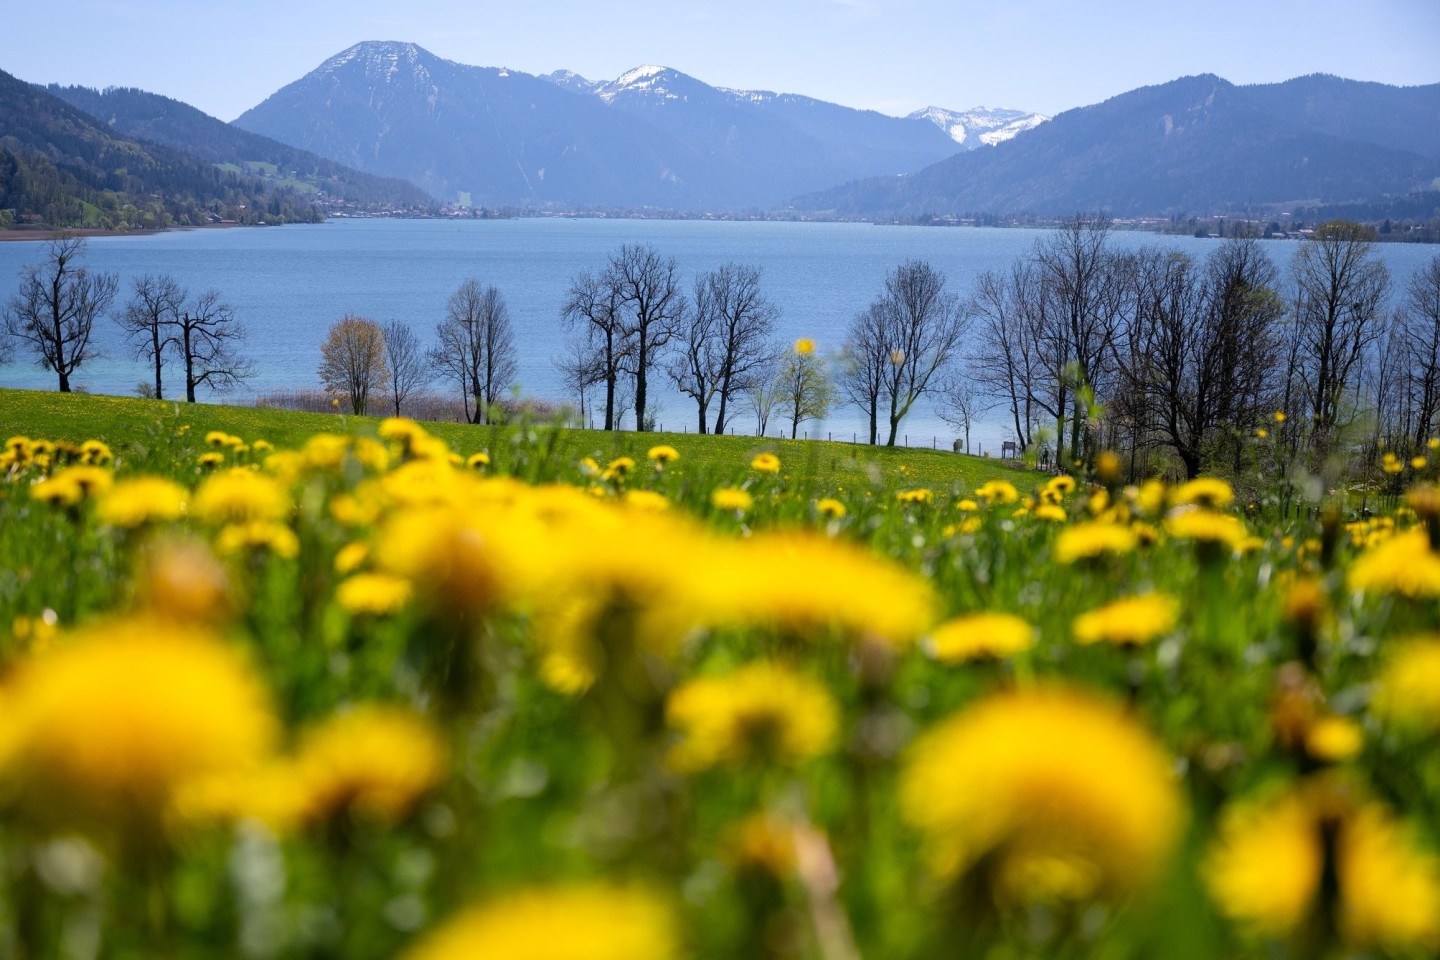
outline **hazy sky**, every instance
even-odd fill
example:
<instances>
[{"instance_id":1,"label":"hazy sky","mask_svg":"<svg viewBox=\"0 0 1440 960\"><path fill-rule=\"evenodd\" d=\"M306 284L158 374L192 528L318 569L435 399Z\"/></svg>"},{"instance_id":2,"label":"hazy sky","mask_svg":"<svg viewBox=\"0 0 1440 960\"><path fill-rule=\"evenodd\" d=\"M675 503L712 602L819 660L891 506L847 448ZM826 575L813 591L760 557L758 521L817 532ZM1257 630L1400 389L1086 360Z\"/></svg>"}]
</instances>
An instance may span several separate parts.
<instances>
[{"instance_id":1,"label":"hazy sky","mask_svg":"<svg viewBox=\"0 0 1440 960\"><path fill-rule=\"evenodd\" d=\"M1440 82L1440 0L824 0L288 0L65 0L55 3L0 0L6 43L0 46L0 69L32 82L135 87L172 96L228 121L342 50L361 40L406 40L458 62L541 73L566 67L593 79L609 79L640 63L668 65L715 85L791 92L898 115L931 104L958 109L977 105L1014 107L1052 114L1183 75L1210 71L1238 83L1269 82L1315 72L1404 85Z\"/></svg>"}]
</instances>

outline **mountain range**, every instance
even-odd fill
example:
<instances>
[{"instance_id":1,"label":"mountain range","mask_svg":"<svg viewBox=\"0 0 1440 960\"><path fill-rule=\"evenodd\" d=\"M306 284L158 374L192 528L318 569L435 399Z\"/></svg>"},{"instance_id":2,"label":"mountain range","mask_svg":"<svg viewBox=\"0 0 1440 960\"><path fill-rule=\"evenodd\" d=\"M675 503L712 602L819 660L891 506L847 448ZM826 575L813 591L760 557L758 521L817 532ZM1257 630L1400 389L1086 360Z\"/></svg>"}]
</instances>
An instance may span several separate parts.
<instances>
[{"instance_id":1,"label":"mountain range","mask_svg":"<svg viewBox=\"0 0 1440 960\"><path fill-rule=\"evenodd\" d=\"M1082 210L1102 210L1114 215L1167 215L1260 211L1306 205L1368 203L1440 189L1440 84L1403 88L1314 74L1277 84L1238 86L1210 74L1133 90L1097 104L1068 111L994 149L958 154L907 176L863 179L796 199L791 208L813 215L849 217L911 217L976 213L1063 215Z\"/></svg>"},{"instance_id":2,"label":"mountain range","mask_svg":"<svg viewBox=\"0 0 1440 960\"><path fill-rule=\"evenodd\" d=\"M643 65L611 81L592 81L566 70L541 77L503 68L461 65L408 43L365 42L344 51L240 116L235 125L371 173L403 178L452 203L540 208L655 208L684 211L726 211L770 208L796 195L861 177L904 174L1044 119L1015 111L932 112L898 118L795 95L718 88L670 68Z\"/></svg>"}]
</instances>

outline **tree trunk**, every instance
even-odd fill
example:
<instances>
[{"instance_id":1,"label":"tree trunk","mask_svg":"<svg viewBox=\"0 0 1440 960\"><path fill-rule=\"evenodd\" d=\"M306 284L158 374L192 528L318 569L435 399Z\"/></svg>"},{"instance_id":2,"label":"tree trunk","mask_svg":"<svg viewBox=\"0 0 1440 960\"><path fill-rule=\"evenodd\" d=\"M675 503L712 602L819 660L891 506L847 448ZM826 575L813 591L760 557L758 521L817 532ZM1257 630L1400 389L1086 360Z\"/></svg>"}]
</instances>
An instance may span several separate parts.
<instances>
[{"instance_id":1,"label":"tree trunk","mask_svg":"<svg viewBox=\"0 0 1440 960\"><path fill-rule=\"evenodd\" d=\"M869 445L876 445L878 437L878 400L872 399L869 408Z\"/></svg>"},{"instance_id":2,"label":"tree trunk","mask_svg":"<svg viewBox=\"0 0 1440 960\"><path fill-rule=\"evenodd\" d=\"M707 411L706 406L703 402L697 401L698 411L698 433L703 435L707 433L707 426L706 415Z\"/></svg>"},{"instance_id":3,"label":"tree trunk","mask_svg":"<svg viewBox=\"0 0 1440 960\"><path fill-rule=\"evenodd\" d=\"M604 421L603 430L608 431L614 430L614 410L616 379L612 372L606 375L606 387Z\"/></svg>"},{"instance_id":4,"label":"tree trunk","mask_svg":"<svg viewBox=\"0 0 1440 960\"><path fill-rule=\"evenodd\" d=\"M642 343L637 350L636 365L636 391L635 396L636 428L637 432L643 432L647 430L645 415L647 399L647 376L648 352L646 345Z\"/></svg>"},{"instance_id":5,"label":"tree trunk","mask_svg":"<svg viewBox=\"0 0 1440 960\"><path fill-rule=\"evenodd\" d=\"M64 370L57 371L58 375L59 392L64 393L71 393L71 388L68 375Z\"/></svg>"}]
</instances>

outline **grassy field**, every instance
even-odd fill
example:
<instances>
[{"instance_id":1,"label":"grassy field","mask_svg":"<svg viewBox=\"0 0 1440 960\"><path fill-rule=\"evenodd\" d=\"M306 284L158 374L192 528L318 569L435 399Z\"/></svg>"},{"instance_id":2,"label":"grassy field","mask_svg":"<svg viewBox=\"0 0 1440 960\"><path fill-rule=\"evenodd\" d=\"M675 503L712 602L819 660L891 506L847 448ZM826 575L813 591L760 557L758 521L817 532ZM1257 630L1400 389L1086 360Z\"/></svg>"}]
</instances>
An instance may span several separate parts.
<instances>
[{"instance_id":1,"label":"grassy field","mask_svg":"<svg viewBox=\"0 0 1440 960\"><path fill-rule=\"evenodd\" d=\"M495 427L435 422L424 426L464 455L486 450L494 459L497 470L507 471L522 446L527 462L541 449L556 460L575 462L588 455L603 464L620 455L641 459L654 444L669 444L681 451L684 471L700 480L733 476L759 451L776 452L797 484L832 490L874 490L887 493L912 487L961 492L971 490L992 479L1003 478L1023 488L1043 482L1043 476L991 459L924 449L889 448L824 441L759 440L755 437L565 429L557 430L541 425ZM197 444L213 429L251 440L262 439L281 447L299 448L308 437L327 430L373 437L380 419L209 404L190 404L132 398L0 389L0 438L13 435L40 436L77 443L91 438L103 440L119 451L152 449L160 435L187 423Z\"/></svg>"},{"instance_id":2,"label":"grassy field","mask_svg":"<svg viewBox=\"0 0 1440 960\"><path fill-rule=\"evenodd\" d=\"M1440 953L1440 494L1429 464L1403 466L1381 513L1347 516L1342 493L1284 511L1284 475L1241 494L1223 479L1124 484L1120 457L1101 452L1092 471L1050 478L948 453L683 435L607 434L524 425L490 428L8 391L0 398L0 697L0 956L251 960L950 960L1418 959Z\"/></svg>"}]
</instances>

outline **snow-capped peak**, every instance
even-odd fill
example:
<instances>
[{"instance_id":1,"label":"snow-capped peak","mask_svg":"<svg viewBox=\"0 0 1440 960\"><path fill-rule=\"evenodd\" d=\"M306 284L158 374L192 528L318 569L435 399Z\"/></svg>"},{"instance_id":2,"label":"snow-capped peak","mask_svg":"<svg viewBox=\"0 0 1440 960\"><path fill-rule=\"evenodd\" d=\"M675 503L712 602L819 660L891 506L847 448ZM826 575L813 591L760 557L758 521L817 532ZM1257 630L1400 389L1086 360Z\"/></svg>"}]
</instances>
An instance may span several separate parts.
<instances>
[{"instance_id":1,"label":"snow-capped peak","mask_svg":"<svg viewBox=\"0 0 1440 960\"><path fill-rule=\"evenodd\" d=\"M670 68L656 65L643 65L625 72L614 80L596 85L592 91L608 104L622 93L639 94L666 100L681 100L686 98L668 88L678 80L684 80L684 75Z\"/></svg>"},{"instance_id":2,"label":"snow-capped peak","mask_svg":"<svg viewBox=\"0 0 1440 960\"><path fill-rule=\"evenodd\" d=\"M990 109L980 105L960 112L934 106L930 106L907 115L909 119L922 119L930 122L946 132L956 143L973 147L980 144L993 145L1010 139L1020 133L1033 128L1050 119L1043 115L1005 108Z\"/></svg>"}]
</instances>

